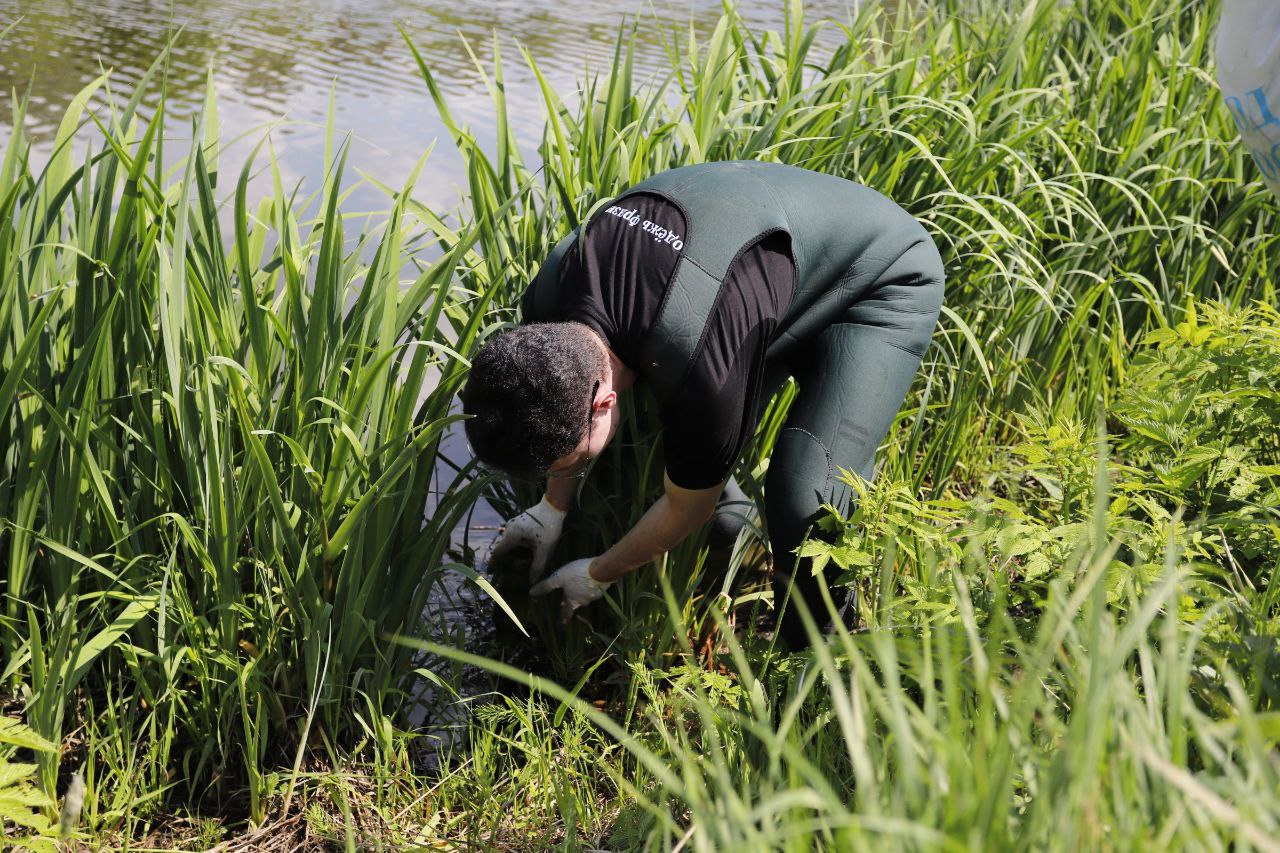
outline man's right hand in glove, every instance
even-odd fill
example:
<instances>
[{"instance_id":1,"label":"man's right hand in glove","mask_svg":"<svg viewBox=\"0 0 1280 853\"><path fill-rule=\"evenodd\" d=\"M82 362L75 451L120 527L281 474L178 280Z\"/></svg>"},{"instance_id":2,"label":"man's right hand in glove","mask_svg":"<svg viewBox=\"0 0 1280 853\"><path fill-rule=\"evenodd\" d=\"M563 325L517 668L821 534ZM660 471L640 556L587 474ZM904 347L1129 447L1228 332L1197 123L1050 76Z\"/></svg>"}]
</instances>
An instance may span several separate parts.
<instances>
[{"instance_id":1,"label":"man's right hand in glove","mask_svg":"<svg viewBox=\"0 0 1280 853\"><path fill-rule=\"evenodd\" d=\"M491 565L523 547L531 549L530 582L537 580L543 574L552 551L561 534L566 511L558 509L544 496L540 503L510 520L491 549L489 560Z\"/></svg>"}]
</instances>

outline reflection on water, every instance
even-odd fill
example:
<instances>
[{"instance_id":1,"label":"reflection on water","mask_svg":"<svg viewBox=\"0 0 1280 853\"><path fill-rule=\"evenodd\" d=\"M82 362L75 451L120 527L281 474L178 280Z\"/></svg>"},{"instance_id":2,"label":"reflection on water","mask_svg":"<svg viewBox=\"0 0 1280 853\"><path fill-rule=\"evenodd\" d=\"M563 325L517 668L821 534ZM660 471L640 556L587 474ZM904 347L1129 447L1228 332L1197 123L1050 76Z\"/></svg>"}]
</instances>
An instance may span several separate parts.
<instances>
[{"instance_id":1,"label":"reflection on water","mask_svg":"<svg viewBox=\"0 0 1280 853\"><path fill-rule=\"evenodd\" d=\"M174 4L152 0L0 0L0 29L17 20L16 26L0 42L0 86L31 92L27 128L34 139L47 145L71 96L106 68L112 69L111 84L115 93L128 92L174 32L179 30L167 74L169 126L172 137L183 137L203 96L207 69L212 68L225 138L253 130L247 141L231 148L224 172L275 122L271 138L287 179L313 187L322 163L325 122L332 90L337 131L356 134L350 164L396 186L435 138L442 140L418 188L421 200L447 208L456 201L460 161L454 153L397 26L402 26L428 61L460 118L483 136L494 129L487 93L459 35L464 36L486 67L492 56L493 33L500 34L513 128L524 149L530 152L540 136L543 116L535 84L515 45L526 46L557 90L568 94L590 69L608 68L619 23L635 17L638 28L636 67L641 79L667 65L665 37L692 24L700 33L708 33L721 12L720 0L608 0L463 2L436 0L311 0L259 2L228 0ZM780 28L785 1L744 3L740 14L755 27ZM808 15L846 20L859 0L810 0ZM354 206L382 207L386 202L375 190L358 191ZM8 112L0 117L0 144L9 138Z\"/></svg>"}]
</instances>

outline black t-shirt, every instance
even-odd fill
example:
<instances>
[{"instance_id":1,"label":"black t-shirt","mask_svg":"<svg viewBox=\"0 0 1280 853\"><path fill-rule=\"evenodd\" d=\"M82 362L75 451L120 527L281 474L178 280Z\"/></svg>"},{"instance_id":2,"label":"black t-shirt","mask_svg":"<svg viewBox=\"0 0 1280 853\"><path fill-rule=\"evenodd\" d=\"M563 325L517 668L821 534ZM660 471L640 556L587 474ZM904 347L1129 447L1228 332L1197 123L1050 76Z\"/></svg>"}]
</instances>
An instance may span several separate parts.
<instances>
[{"instance_id":1,"label":"black t-shirt","mask_svg":"<svg viewBox=\"0 0 1280 853\"><path fill-rule=\"evenodd\" d=\"M747 248L732 264L721 287L686 380L661 407L667 474L678 487L697 489L717 485L729 475L757 422L766 350L781 317L786 314L795 286L795 269L786 232L774 232ZM680 208L652 194L633 194L597 213L588 224L581 248L573 246L561 263L557 311L561 320L581 322L600 333L620 360L643 377L640 348L657 315L683 247L686 226Z\"/></svg>"}]
</instances>

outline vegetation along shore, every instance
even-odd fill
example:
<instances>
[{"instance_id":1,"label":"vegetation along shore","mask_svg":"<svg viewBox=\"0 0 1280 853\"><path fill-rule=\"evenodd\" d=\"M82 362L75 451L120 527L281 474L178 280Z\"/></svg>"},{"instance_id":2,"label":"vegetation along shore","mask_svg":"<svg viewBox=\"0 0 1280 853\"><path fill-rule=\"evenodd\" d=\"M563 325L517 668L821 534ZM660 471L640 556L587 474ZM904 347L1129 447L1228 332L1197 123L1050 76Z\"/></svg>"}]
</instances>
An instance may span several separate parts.
<instances>
[{"instance_id":1,"label":"vegetation along shore","mask_svg":"<svg viewBox=\"0 0 1280 853\"><path fill-rule=\"evenodd\" d=\"M287 185L268 145L229 169L213 89L186 139L165 138L161 112L140 111L143 93L164 89L165 57L124 92L105 74L69 105L46 165L31 158L19 95L0 169L0 632L5 712L0 794L7 846L153 849L1174 849L1280 850L1280 249L1275 205L1237 139L1211 70L1217 3L1189 0L944 1L861 6L852 22L806 22L796 1L781 32L750 32L730 6L708 37L672 31L669 70L652 80L632 73L633 29L619 30L615 57L571 95L543 87L547 120L541 140L516 139L505 118L504 63L538 64L531 54L476 63L491 92L497 137L477 138L455 120L423 54L421 78L465 163L465 199L455 211L431 209L413 198L414 171L374 214L343 205L353 181L342 136L331 131L317 185ZM939 328L856 511L827 517L831 541L806 543L830 586L854 589L856 606L811 652L784 654L769 640L762 543L744 536L726 575L708 576L701 536L622 581L563 628L545 600L527 600L523 571L486 571L484 549L453 537L481 497L507 517L538 499L533 485L506 481L441 448L460 417L455 400L479 343L514 322L521 291L555 242L623 188L667 167L724 159L773 160L852 178L904 202L942 250L948 289ZM662 485L661 450L643 442L652 412L633 406L617 440L592 469L556 554L564 560L599 552L628 528ZM776 395L736 473L755 496L793 391ZM494 631L468 643L438 601L461 582L492 603ZM440 718L462 728L441 746Z\"/></svg>"}]
</instances>

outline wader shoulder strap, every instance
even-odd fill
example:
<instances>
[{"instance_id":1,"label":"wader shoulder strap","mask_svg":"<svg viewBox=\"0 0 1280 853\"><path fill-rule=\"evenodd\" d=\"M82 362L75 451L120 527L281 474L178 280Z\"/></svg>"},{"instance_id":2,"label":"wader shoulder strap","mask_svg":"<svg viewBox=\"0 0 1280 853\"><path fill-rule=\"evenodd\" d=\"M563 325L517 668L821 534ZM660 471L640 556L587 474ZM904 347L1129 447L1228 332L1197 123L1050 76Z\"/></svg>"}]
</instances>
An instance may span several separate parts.
<instances>
[{"instance_id":1,"label":"wader shoulder strap","mask_svg":"<svg viewBox=\"0 0 1280 853\"><path fill-rule=\"evenodd\" d=\"M645 192L657 194L677 205L684 214L686 231L682 253L656 319L641 347L641 372L650 383L659 401L664 401L685 381L728 270L743 250L767 234L787 227L786 218L769 191L754 177L749 168L739 168L739 164L717 163L686 167L662 173L639 184L626 193Z\"/></svg>"},{"instance_id":2,"label":"wader shoulder strap","mask_svg":"<svg viewBox=\"0 0 1280 853\"><path fill-rule=\"evenodd\" d=\"M828 326L836 312L868 287L913 244L930 239L927 231L906 211L876 190L839 177L777 163L734 161L687 166L657 175L634 188L662 194L685 208L687 232L684 251L663 306L642 350L644 361L641 367L661 401L685 381L725 275L739 253L762 237L778 229L787 232L796 269L795 291L777 334L797 341Z\"/></svg>"}]
</instances>

